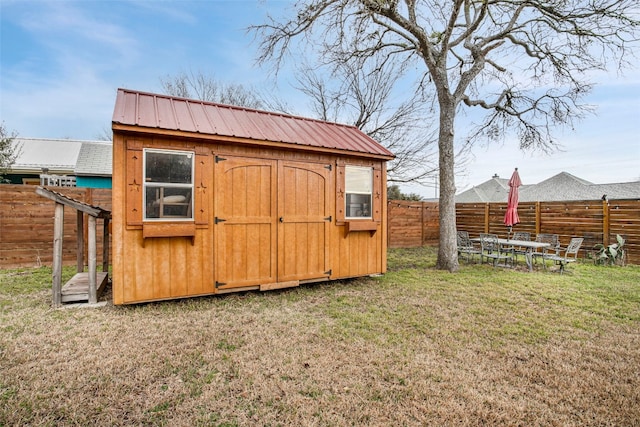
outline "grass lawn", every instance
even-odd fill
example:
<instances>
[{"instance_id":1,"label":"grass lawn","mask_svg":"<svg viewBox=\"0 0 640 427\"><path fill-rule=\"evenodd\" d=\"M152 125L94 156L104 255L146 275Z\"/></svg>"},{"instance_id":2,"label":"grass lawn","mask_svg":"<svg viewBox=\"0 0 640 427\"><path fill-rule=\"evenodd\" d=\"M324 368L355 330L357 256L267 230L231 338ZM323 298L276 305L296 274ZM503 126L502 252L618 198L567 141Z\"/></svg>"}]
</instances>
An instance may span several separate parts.
<instances>
[{"instance_id":1,"label":"grass lawn","mask_svg":"<svg viewBox=\"0 0 640 427\"><path fill-rule=\"evenodd\" d=\"M549 425L566 426L598 425L637 426L640 422L640 266L602 267L579 263L569 266L570 274L517 271L463 263L460 272L453 274L434 270L435 253L432 248L389 250L389 272L381 277L331 282L266 293L253 292L120 307L84 308L54 310L50 308L50 269L0 270L0 426L42 425L291 426ZM67 278L74 272L65 268Z\"/></svg>"}]
</instances>

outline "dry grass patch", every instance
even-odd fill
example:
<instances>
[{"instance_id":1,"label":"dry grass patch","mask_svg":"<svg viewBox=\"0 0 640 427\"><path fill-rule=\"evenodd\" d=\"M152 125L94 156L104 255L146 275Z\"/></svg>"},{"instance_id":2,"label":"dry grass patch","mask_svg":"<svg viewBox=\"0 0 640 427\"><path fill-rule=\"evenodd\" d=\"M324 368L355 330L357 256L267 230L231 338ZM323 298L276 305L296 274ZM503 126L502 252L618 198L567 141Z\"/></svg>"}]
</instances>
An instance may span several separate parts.
<instances>
[{"instance_id":1,"label":"dry grass patch","mask_svg":"<svg viewBox=\"0 0 640 427\"><path fill-rule=\"evenodd\" d=\"M640 420L640 275L639 267L610 268L576 265L571 275L520 272L473 265L454 275L433 270L435 253L428 249L390 251L390 272L383 277L310 285L288 290L202 298L134 306L59 310L50 309L49 270L0 271L0 425L167 425L176 426L495 425L637 425Z\"/></svg>"}]
</instances>

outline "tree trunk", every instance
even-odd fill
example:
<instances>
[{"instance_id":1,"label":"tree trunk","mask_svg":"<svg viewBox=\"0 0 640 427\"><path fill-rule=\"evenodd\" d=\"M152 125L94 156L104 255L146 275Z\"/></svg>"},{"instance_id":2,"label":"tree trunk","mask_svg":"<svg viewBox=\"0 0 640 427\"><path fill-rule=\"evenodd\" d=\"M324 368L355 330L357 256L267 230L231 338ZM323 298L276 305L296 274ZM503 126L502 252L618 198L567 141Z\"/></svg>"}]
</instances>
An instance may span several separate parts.
<instances>
[{"instance_id":1,"label":"tree trunk","mask_svg":"<svg viewBox=\"0 0 640 427\"><path fill-rule=\"evenodd\" d=\"M440 112L439 147L439 183L440 187L439 208L439 225L440 229L438 258L436 268L453 272L457 271L459 267L457 253L456 224L455 195L456 189L454 171L455 162L454 153L454 136L455 104L450 94L439 96Z\"/></svg>"}]
</instances>

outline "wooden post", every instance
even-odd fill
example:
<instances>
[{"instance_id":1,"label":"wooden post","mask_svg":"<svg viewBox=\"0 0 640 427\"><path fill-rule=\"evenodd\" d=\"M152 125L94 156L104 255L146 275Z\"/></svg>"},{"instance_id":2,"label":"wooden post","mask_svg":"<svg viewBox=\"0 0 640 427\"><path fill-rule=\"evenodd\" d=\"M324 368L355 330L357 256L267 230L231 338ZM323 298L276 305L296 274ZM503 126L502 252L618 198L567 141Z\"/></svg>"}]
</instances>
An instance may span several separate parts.
<instances>
[{"instance_id":1,"label":"wooden post","mask_svg":"<svg viewBox=\"0 0 640 427\"><path fill-rule=\"evenodd\" d=\"M602 203L603 221L602 225L603 239L603 244L605 247L609 245L610 241L610 219L609 204L607 200L603 200Z\"/></svg>"},{"instance_id":2,"label":"wooden post","mask_svg":"<svg viewBox=\"0 0 640 427\"><path fill-rule=\"evenodd\" d=\"M491 204L487 203L485 205L485 209L484 216L485 214L484 223L484 233L489 233L489 225L490 209L490 205Z\"/></svg>"},{"instance_id":3,"label":"wooden post","mask_svg":"<svg viewBox=\"0 0 640 427\"><path fill-rule=\"evenodd\" d=\"M109 218L105 217L103 221L104 224L103 229L103 247L102 262L103 260L102 269L103 272L108 272L109 262Z\"/></svg>"},{"instance_id":4,"label":"wooden post","mask_svg":"<svg viewBox=\"0 0 640 427\"><path fill-rule=\"evenodd\" d=\"M421 246L425 246L425 231L424 233L425 227L425 202L419 202L420 206L421 217L420 223L421 221Z\"/></svg>"},{"instance_id":5,"label":"wooden post","mask_svg":"<svg viewBox=\"0 0 640 427\"><path fill-rule=\"evenodd\" d=\"M96 252L96 216L88 215L89 220L88 223L88 270L89 280L88 301L91 305L97 303L97 283Z\"/></svg>"},{"instance_id":6,"label":"wooden post","mask_svg":"<svg viewBox=\"0 0 640 427\"><path fill-rule=\"evenodd\" d=\"M541 205L540 201L536 201L538 202L535 202L535 229L536 237L541 231Z\"/></svg>"},{"instance_id":7,"label":"wooden post","mask_svg":"<svg viewBox=\"0 0 640 427\"><path fill-rule=\"evenodd\" d=\"M77 272L81 274L84 270L84 215L82 211L78 210L77 213Z\"/></svg>"},{"instance_id":8,"label":"wooden post","mask_svg":"<svg viewBox=\"0 0 640 427\"><path fill-rule=\"evenodd\" d=\"M62 278L62 265L63 257L62 248L64 229L64 205L60 203L56 203L55 206L54 230L53 253L52 291L52 305L57 308L61 306L61 296L62 286L61 282Z\"/></svg>"}]
</instances>

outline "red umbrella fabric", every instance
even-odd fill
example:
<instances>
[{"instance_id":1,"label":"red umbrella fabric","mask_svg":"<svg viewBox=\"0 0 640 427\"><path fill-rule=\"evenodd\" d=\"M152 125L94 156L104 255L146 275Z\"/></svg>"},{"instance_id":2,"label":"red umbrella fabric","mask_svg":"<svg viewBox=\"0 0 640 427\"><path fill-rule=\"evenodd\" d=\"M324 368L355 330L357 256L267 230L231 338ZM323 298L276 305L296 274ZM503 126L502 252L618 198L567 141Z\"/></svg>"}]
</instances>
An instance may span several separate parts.
<instances>
[{"instance_id":1,"label":"red umbrella fabric","mask_svg":"<svg viewBox=\"0 0 640 427\"><path fill-rule=\"evenodd\" d=\"M517 167L514 172L508 183L510 189L509 191L507 208L504 219L504 224L510 228L514 225L520 222L517 210L518 204L518 187L522 186Z\"/></svg>"}]
</instances>

